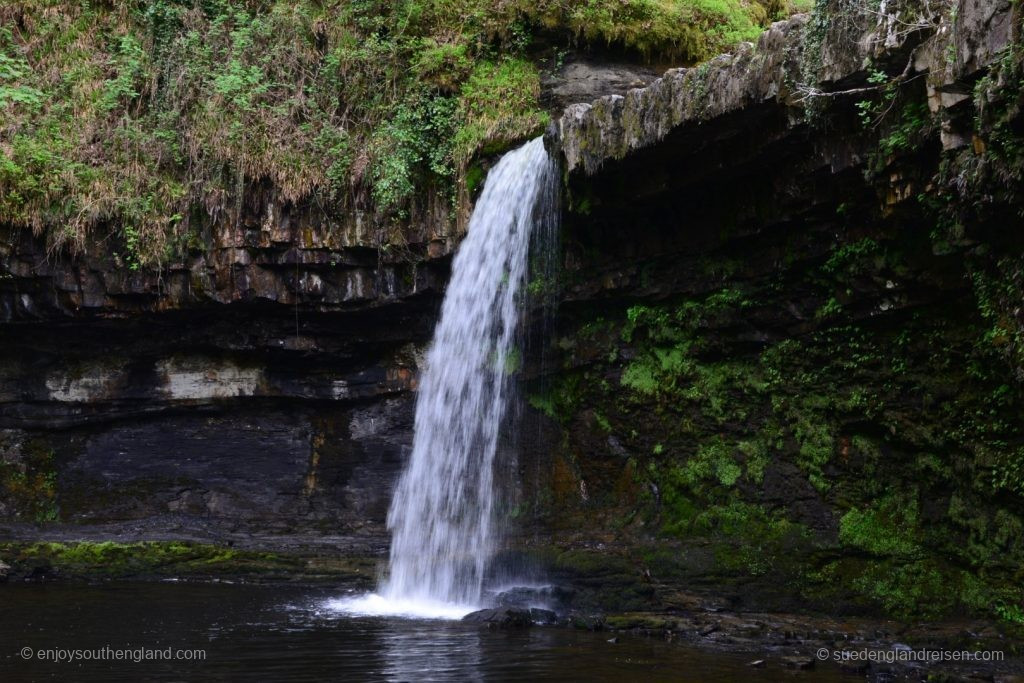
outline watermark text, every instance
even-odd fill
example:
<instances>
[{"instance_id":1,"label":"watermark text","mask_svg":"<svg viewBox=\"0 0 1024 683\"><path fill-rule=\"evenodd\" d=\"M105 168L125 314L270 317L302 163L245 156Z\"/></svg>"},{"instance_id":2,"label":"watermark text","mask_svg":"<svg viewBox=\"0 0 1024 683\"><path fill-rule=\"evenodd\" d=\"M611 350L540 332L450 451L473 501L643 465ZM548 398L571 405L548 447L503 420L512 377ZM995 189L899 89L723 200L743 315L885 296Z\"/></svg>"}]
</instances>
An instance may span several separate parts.
<instances>
[{"instance_id":1,"label":"watermark text","mask_svg":"<svg viewBox=\"0 0 1024 683\"><path fill-rule=\"evenodd\" d=\"M996 650L950 650L916 649L908 647L896 647L891 649L859 649L837 650L826 648L819 648L816 652L817 659L821 661L879 663L891 664L895 663L978 662L998 662L1004 660L1004 652Z\"/></svg>"},{"instance_id":2,"label":"watermark text","mask_svg":"<svg viewBox=\"0 0 1024 683\"><path fill-rule=\"evenodd\" d=\"M135 647L115 647L107 646L85 649L57 648L42 648L22 647L18 654L23 660L51 661L57 663L91 661L121 661L138 663L149 661L205 661L207 654L205 649L198 649L167 647L163 648Z\"/></svg>"}]
</instances>

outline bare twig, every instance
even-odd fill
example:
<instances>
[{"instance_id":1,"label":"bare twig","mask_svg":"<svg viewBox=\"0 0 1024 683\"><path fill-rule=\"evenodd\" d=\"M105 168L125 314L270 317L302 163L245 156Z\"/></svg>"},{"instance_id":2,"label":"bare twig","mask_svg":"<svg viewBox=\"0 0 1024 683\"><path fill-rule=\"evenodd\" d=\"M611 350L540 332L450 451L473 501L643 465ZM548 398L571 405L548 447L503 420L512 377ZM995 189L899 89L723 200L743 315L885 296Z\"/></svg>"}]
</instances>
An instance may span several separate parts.
<instances>
[{"instance_id":1,"label":"bare twig","mask_svg":"<svg viewBox=\"0 0 1024 683\"><path fill-rule=\"evenodd\" d=\"M898 87L926 75L926 71L911 76L917 53L921 46L921 44L912 50L906 65L901 73L892 79L882 83L836 91L824 91L816 87L805 84L798 85L797 89L803 96L798 101L804 102L812 98L826 97L831 98L839 98L852 95L877 92L892 85Z\"/></svg>"}]
</instances>

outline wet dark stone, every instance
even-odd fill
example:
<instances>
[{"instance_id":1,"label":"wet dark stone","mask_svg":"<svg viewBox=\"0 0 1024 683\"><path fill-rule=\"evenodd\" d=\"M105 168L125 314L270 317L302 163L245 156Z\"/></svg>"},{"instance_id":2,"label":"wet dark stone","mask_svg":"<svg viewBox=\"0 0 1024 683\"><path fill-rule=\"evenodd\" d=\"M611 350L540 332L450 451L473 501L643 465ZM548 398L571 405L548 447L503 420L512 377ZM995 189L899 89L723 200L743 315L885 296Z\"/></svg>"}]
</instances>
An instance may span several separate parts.
<instances>
[{"instance_id":1,"label":"wet dark stone","mask_svg":"<svg viewBox=\"0 0 1024 683\"><path fill-rule=\"evenodd\" d=\"M530 611L518 609L500 608L490 608L476 611L464 616L462 620L471 623L477 623L499 628L525 628L533 625L533 620Z\"/></svg>"},{"instance_id":2,"label":"wet dark stone","mask_svg":"<svg viewBox=\"0 0 1024 683\"><path fill-rule=\"evenodd\" d=\"M530 608L537 606L542 606L558 610L561 606L569 604L573 596L573 591L559 586L547 585L549 586L515 586L497 594L494 599L496 604L501 607Z\"/></svg>"}]
</instances>

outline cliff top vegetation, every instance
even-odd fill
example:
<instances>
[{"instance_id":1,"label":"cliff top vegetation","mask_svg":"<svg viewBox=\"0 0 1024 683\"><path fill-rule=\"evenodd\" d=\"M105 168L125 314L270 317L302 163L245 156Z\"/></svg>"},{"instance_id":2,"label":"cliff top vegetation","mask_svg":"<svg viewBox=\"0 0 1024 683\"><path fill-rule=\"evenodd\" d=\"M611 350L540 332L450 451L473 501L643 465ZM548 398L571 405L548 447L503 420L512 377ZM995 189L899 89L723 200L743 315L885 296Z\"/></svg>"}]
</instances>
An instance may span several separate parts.
<instances>
[{"instance_id":1,"label":"cliff top vegetation","mask_svg":"<svg viewBox=\"0 0 1024 683\"><path fill-rule=\"evenodd\" d=\"M542 129L549 116L539 105L541 68L553 68L565 48L609 47L640 58L696 62L756 36L768 22L794 10L787 0L366 0L327 1L157 0L150 2L61 2L30 0L0 6L0 222L32 228L56 249L82 249L88 236L121 240L129 268L165 262L186 250L197 226L235 213L247 188L264 182L284 202L307 203L328 213L357 209L401 220L423 188L431 187L454 200L473 156L495 152Z\"/></svg>"}]
</instances>

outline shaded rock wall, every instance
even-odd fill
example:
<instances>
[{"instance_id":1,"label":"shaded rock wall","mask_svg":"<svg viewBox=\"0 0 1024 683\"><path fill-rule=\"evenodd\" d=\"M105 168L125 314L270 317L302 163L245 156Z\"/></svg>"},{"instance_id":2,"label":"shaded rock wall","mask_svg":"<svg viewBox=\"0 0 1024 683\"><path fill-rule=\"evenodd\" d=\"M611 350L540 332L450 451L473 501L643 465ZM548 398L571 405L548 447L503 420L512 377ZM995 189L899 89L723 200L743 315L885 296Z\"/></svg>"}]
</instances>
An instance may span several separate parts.
<instances>
[{"instance_id":1,"label":"shaded rock wall","mask_svg":"<svg viewBox=\"0 0 1024 683\"><path fill-rule=\"evenodd\" d=\"M273 313L245 310L212 317L188 314L148 320L24 324L4 335L3 400L0 410L4 494L0 508L14 538L36 538L48 528L58 538L83 534L87 537L186 538L242 542L255 537L306 538L317 544L320 536L339 552L381 553L387 544L383 524L392 486L411 438L416 359L433 326L432 304L410 316L394 309L390 323L371 316L300 314L300 326L307 332L300 349L288 348L294 317L273 322ZM353 329L376 331L370 340Z\"/></svg>"},{"instance_id":2,"label":"shaded rock wall","mask_svg":"<svg viewBox=\"0 0 1024 683\"><path fill-rule=\"evenodd\" d=\"M559 130L569 172L563 297L548 376L531 387L530 402L554 432L533 498L537 550L554 568L622 609L679 602L678 587L703 588L745 605L883 612L906 618L975 611L1013 623L1020 618L1024 515L1020 366L1020 195L1021 75L1020 18L1010 5L943 4L886 4L881 14L857 14L857 3L823 2L814 16L776 24L758 43L696 69L670 72L646 89L568 109Z\"/></svg>"},{"instance_id":3,"label":"shaded rock wall","mask_svg":"<svg viewBox=\"0 0 1024 683\"><path fill-rule=\"evenodd\" d=\"M363 245L328 247L311 238L297 246L289 235L273 239L215 248L197 255L195 263L158 273L126 269L112 252L99 250L76 258L47 254L25 233L9 233L0 288L6 320L0 327L0 464L0 516L9 536L17 538L189 538L276 546L293 542L326 543L339 551L379 555L388 543L383 526L392 483L411 438L413 397L418 359L430 337L448 267L446 258L429 259L431 246L422 243L399 255Z\"/></svg>"}]
</instances>

